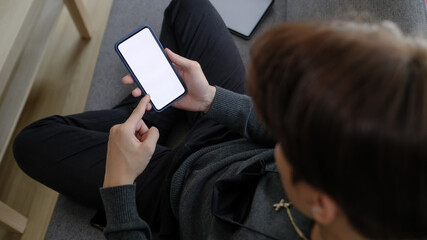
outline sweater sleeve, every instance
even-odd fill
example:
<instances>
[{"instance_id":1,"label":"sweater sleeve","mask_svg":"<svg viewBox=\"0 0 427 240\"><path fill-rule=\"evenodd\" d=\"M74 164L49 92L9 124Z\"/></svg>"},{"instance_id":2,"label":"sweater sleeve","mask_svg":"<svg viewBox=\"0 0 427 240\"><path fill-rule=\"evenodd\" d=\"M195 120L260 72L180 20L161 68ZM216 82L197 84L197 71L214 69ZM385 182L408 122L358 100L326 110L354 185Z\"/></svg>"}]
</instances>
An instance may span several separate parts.
<instances>
[{"instance_id":1,"label":"sweater sleeve","mask_svg":"<svg viewBox=\"0 0 427 240\"><path fill-rule=\"evenodd\" d=\"M216 86L216 94L209 110L206 114L206 117L224 125L256 143L265 146L274 146L275 141L272 135L260 122L255 114L252 101L250 97L246 95L236 93L220 87Z\"/></svg>"},{"instance_id":2,"label":"sweater sleeve","mask_svg":"<svg viewBox=\"0 0 427 240\"><path fill-rule=\"evenodd\" d=\"M104 231L104 234L107 239L112 240L118 239L123 240L131 239L134 240L145 240L151 239L151 232L147 223L139 217L136 206L136 199L135 195L136 185L123 185L125 186L120 186L108 188L101 188L100 191L106 213L107 225Z\"/></svg>"}]
</instances>

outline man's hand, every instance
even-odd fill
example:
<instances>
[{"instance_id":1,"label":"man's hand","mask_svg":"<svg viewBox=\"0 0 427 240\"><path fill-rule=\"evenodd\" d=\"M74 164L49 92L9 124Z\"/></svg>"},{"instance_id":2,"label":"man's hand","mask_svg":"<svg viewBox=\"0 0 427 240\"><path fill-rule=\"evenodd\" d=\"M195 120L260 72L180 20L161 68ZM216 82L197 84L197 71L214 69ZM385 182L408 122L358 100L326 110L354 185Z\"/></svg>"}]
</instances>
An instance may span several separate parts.
<instances>
[{"instance_id":1,"label":"man's hand","mask_svg":"<svg viewBox=\"0 0 427 240\"><path fill-rule=\"evenodd\" d=\"M174 53L170 50L166 48L166 52L180 75L185 83L188 91L186 95L173 104L174 107L185 110L190 111L200 111L206 113L209 109L213 101L216 91L216 87L210 86L203 72L199 63L185 58Z\"/></svg>"},{"instance_id":2,"label":"man's hand","mask_svg":"<svg viewBox=\"0 0 427 240\"><path fill-rule=\"evenodd\" d=\"M166 52L186 85L188 90L187 95L180 99L172 105L177 108L189 111L200 111L206 113L209 109L213 101L216 91L216 87L210 86L198 62L187 59L174 53L170 50L166 48ZM130 75L126 75L128 76L123 77L122 82L126 84L131 84L135 82ZM142 94L140 88L136 88L132 91L132 95L136 97L140 96Z\"/></svg>"},{"instance_id":3,"label":"man's hand","mask_svg":"<svg viewBox=\"0 0 427 240\"><path fill-rule=\"evenodd\" d=\"M146 95L139 103L125 123L113 126L110 131L107 154L106 168L103 187L112 187L122 185L132 184L138 175L142 173L148 164L155 150L156 144L159 137L159 131L154 127L148 128L141 118L144 115L145 111L151 108L149 95Z\"/></svg>"}]
</instances>

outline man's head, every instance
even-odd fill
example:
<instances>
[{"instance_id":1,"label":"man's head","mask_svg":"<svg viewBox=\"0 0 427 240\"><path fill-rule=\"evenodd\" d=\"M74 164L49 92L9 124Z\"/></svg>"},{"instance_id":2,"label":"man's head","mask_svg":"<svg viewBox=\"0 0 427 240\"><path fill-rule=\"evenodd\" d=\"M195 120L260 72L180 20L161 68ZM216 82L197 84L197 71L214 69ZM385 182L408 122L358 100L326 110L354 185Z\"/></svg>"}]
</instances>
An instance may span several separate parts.
<instances>
[{"instance_id":1,"label":"man's head","mask_svg":"<svg viewBox=\"0 0 427 240\"><path fill-rule=\"evenodd\" d=\"M327 24L303 23L281 25L271 30L255 42L251 51L251 58L248 74L248 90L254 101L257 112L264 123L271 129L279 143L276 153L283 155L283 159L290 168L291 187L302 183L323 193L339 206L354 229L365 236L376 238L402 238L427 236L427 47L420 39L404 37L394 25L387 22L380 24L364 24L345 22L336 22Z\"/></svg>"}]
</instances>

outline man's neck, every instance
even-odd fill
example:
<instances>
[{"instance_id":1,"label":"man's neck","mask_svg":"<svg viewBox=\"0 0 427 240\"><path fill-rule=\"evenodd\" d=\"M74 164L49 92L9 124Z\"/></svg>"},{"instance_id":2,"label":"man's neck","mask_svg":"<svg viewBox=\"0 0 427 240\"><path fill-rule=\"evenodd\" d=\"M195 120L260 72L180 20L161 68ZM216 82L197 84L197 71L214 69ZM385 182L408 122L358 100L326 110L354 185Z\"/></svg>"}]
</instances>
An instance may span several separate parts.
<instances>
[{"instance_id":1,"label":"man's neck","mask_svg":"<svg viewBox=\"0 0 427 240\"><path fill-rule=\"evenodd\" d=\"M320 224L316 223L315 223L312 229L310 239L313 240L366 240L366 238L362 236L351 227L344 223L344 224L340 223L334 224L330 226L321 226Z\"/></svg>"}]
</instances>

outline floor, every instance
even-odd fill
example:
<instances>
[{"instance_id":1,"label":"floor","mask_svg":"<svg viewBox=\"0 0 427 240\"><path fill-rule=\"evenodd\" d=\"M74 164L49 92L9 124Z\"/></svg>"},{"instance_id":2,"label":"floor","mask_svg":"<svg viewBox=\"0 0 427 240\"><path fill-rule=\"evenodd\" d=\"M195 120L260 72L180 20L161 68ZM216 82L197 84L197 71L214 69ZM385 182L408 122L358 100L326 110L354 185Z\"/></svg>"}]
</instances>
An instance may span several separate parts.
<instances>
[{"instance_id":1,"label":"floor","mask_svg":"<svg viewBox=\"0 0 427 240\"><path fill-rule=\"evenodd\" d=\"M83 111L86 101L105 28L113 0L84 0L94 30L91 41L82 40L66 8L63 8L57 22L49 39L49 47L45 54L41 67L16 129L15 134L26 125L35 120L54 114L70 114ZM0 165L0 200L4 202L28 218L28 224L24 234L11 233L0 227L0 240L19 240L29 239L34 240L43 239L57 198L57 193L38 183L29 178L19 169L14 160L9 146L6 154Z\"/></svg>"}]
</instances>

